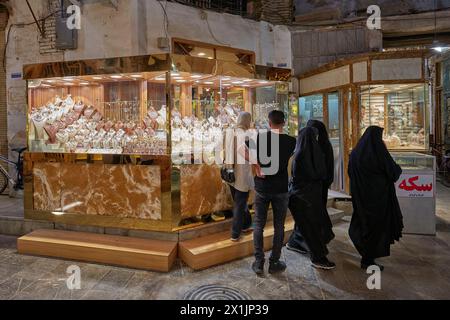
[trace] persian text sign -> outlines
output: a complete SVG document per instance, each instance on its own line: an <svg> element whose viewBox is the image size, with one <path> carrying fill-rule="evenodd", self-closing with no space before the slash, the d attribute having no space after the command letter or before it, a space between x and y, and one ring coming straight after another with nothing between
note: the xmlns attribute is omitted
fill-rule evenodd
<svg viewBox="0 0 450 320"><path fill-rule="evenodd" d="M407 198L430 198L434 197L434 175L425 175L403 174L400 178L396 185L396 191L398 197Z"/></svg>

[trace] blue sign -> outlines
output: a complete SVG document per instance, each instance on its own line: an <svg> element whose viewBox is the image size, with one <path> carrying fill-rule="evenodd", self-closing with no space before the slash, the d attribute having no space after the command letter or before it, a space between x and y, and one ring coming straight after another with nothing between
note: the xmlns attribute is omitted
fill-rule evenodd
<svg viewBox="0 0 450 320"><path fill-rule="evenodd" d="M11 76L12 79L22 79L22 73L12 73Z"/></svg>

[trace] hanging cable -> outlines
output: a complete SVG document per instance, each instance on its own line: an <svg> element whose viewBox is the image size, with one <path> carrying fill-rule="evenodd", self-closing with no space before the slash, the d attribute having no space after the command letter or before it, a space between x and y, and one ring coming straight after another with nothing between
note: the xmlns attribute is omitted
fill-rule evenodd
<svg viewBox="0 0 450 320"><path fill-rule="evenodd" d="M10 41L10 34L13 27L24 27L32 25L36 23L36 22L32 21L34 22L19 24L10 24L8 28L4 50L3 55L3 62L2 60L4 72L5 71L6 73L6 57L8 45ZM58 10L56 11L51 13L45 17L41 19L37 20L37 22L44 22L49 18L61 12L63 10Z"/></svg>

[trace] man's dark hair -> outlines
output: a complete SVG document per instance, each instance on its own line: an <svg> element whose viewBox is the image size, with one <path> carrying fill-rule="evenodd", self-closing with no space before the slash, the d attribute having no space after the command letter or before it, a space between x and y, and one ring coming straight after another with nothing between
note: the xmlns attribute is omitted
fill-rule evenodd
<svg viewBox="0 0 450 320"><path fill-rule="evenodd" d="M281 125L285 123L285 116L283 112L278 110L274 110L269 113L269 119L272 124L277 125Z"/></svg>

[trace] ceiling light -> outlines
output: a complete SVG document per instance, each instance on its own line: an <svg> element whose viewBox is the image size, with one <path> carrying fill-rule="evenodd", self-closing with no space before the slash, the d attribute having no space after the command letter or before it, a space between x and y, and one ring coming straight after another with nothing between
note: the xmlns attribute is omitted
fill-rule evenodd
<svg viewBox="0 0 450 320"><path fill-rule="evenodd" d="M175 81L181 83L188 82L186 80L182 79L178 80Z"/></svg>
<svg viewBox="0 0 450 320"><path fill-rule="evenodd" d="M136 75L138 74L134 75L131 75L132 78L141 78L144 76L140 75Z"/></svg>
<svg viewBox="0 0 450 320"><path fill-rule="evenodd" d="M232 79L229 77L225 77L221 79L224 81L228 81Z"/></svg>
<svg viewBox="0 0 450 320"><path fill-rule="evenodd" d="M74 79L70 77L66 77L68 78L63 78L64 81L71 81Z"/></svg>
<svg viewBox="0 0 450 320"><path fill-rule="evenodd" d="M266 81L260 81L259 84L267 84L270 82Z"/></svg>
<svg viewBox="0 0 450 320"><path fill-rule="evenodd" d="M57 81L55 80L46 80L47 83L54 83Z"/></svg>
<svg viewBox="0 0 450 320"><path fill-rule="evenodd" d="M204 84L211 85L215 84L213 83L215 82L206 81L208 82L204 82Z"/></svg>
<svg viewBox="0 0 450 320"><path fill-rule="evenodd" d="M53 87L51 85L47 84L42 84L43 87Z"/></svg>
<svg viewBox="0 0 450 320"><path fill-rule="evenodd" d="M206 53L202 52L201 52L197 54L199 55L197 56L202 56L200 57L205 56L206 56Z"/></svg>
<svg viewBox="0 0 450 320"><path fill-rule="evenodd" d="M175 72L171 72L171 76L176 77L176 76L180 76L180 74Z"/></svg>
<svg viewBox="0 0 450 320"><path fill-rule="evenodd" d="M254 80L248 79L246 79L242 81L249 83L247 82L251 82Z"/></svg>
<svg viewBox="0 0 450 320"><path fill-rule="evenodd" d="M114 75L112 76L111 77L111 78L116 79L121 79L124 77L121 75Z"/></svg>
<svg viewBox="0 0 450 320"><path fill-rule="evenodd" d="M84 85L88 85L91 83L87 82L82 82L79 84Z"/></svg>
<svg viewBox="0 0 450 320"><path fill-rule="evenodd" d="M235 81L231 83L235 84L242 84L245 82L239 81Z"/></svg>
<svg viewBox="0 0 450 320"><path fill-rule="evenodd" d="M157 81L164 81L167 79L163 78L160 78L158 77L154 79Z"/></svg>
<svg viewBox="0 0 450 320"><path fill-rule="evenodd" d="M196 79L202 78L202 76L200 75L192 75L191 78Z"/></svg>
<svg viewBox="0 0 450 320"><path fill-rule="evenodd" d="M209 60L213 60L215 58L211 57L208 57Z"/></svg>
<svg viewBox="0 0 450 320"><path fill-rule="evenodd" d="M74 85L74 83L68 82L66 82L65 85L72 86Z"/></svg>
<svg viewBox="0 0 450 320"><path fill-rule="evenodd" d="M175 76L177 77L173 77L173 79L178 80L184 79L184 78L180 76Z"/></svg>
<svg viewBox="0 0 450 320"><path fill-rule="evenodd" d="M103 78L104 77L94 76L93 79L96 80L102 80Z"/></svg>

